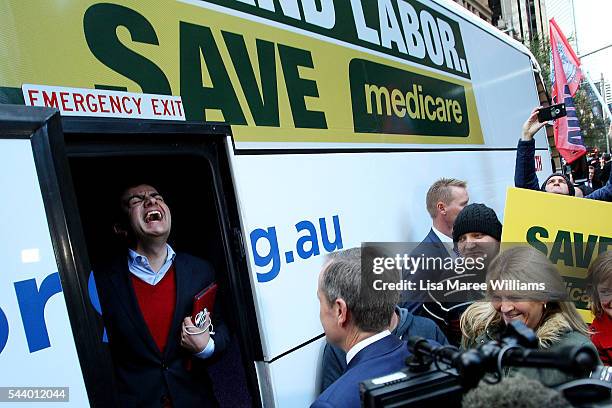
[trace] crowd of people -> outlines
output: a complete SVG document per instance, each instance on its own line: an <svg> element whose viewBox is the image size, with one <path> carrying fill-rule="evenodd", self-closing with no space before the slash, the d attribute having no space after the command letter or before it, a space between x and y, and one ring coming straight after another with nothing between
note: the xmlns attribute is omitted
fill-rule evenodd
<svg viewBox="0 0 612 408"><path fill-rule="evenodd" d="M574 306L565 296L566 289L557 269L544 255L529 246L500 251L502 224L494 210L483 203L470 203L467 182L443 177L432 184L426 196L426 208L432 219L431 230L413 252L429 257L469 260L484 259L486 276L475 274L454 274L452 270L439 267L423 267L413 274L433 281L482 279L517 280L529 283L548 282L547 290L532 294L488 289L471 293L453 293L453 298L442 292L427 291L407 299L395 290L376 291L363 284L363 261L367 249L355 248L330 254L319 274L317 295L320 306L320 318L327 341L323 352L321 393L312 407L360 407L359 382L403 369L409 352L405 341L411 336L422 336L433 345L474 347L496 337L510 321L520 321L536 333L541 349L557 350L567 345L582 345L596 350L603 364L612 364L612 250L601 254L590 266L588 278L591 286L593 322L588 328ZM156 187L138 181L125 186L119 197L114 233L125 242L125 255L95 270L95 278L114 367L120 406L200 407L217 405L206 369L207 361L227 348L229 333L219 307L207 316L202 329L190 317L194 295L215 281L215 274L210 262L176 251L167 243L173 221L170 208ZM540 185L537 178L534 161L535 148L534 135L542 127L535 109L524 125L516 156L515 187L573 196L579 190L565 174L553 173ZM610 158L604 155L597 169L594 163L583 192L586 199L612 201ZM573 376L550 368L523 368L506 371L507 375L519 374L548 386L568 381ZM393 283L403 276L403 271L385 270L378 277L382 282Z"/></svg>
<svg viewBox="0 0 612 408"><path fill-rule="evenodd" d="M568 297L563 278L545 255L530 246L518 246L500 251L502 225L494 210L481 203L470 204L466 181L443 177L432 184L426 195L426 208L432 219L431 230L410 255L443 258L487 258L486 279L530 283L546 282L546 290L529 292L493 290L489 285L479 299L466 297L449 301L444 293L430 291L396 299L393 291L380 293L375 303L371 294L360 289L363 253L358 248L332 254L320 272L318 291L321 320L327 339L322 361L322 392L311 407L359 407L359 382L393 372L403 365L407 352L401 340L414 335L423 337L435 345L453 344L464 349L473 348L497 338L509 322L520 321L536 333L539 348L545 350L561 350L568 346L584 346L596 352L602 364L612 364L612 251L603 252L590 266L588 274L593 322L588 326ZM540 184L536 175L534 135L546 124L539 122L535 108L524 125L517 149L515 173L515 187L604 201L612 201L612 184L609 155L603 155L599 163L592 162L586 182L578 186L564 173L552 173ZM506 368L504 374L509 378L506 387L484 388L483 395L501 395L501 390L514 387L512 378L526 378L520 384L534 383L513 394L536 401L545 398L547 403L556 406L570 406L561 396L541 391L577 378L554 368L538 367ZM403 270L394 276L384 276L386 280L415 277L438 282L454 278L465 279L467 274L459 276L437 264L408 275ZM464 398L464 406L482 406L483 396L474 397L471 393ZM363 324L365 317L375 312L381 314L378 327Z"/></svg>

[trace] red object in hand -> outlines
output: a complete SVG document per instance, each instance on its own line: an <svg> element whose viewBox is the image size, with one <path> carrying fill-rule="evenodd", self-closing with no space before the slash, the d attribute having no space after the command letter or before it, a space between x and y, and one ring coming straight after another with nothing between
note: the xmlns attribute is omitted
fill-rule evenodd
<svg viewBox="0 0 612 408"><path fill-rule="evenodd" d="M194 296L193 305L191 316L192 321L195 326L201 328L205 326L206 317L211 315L213 309L218 285L214 282L202 290ZM185 366L188 372L192 370L192 362L190 358L189 360L185 361Z"/></svg>
<svg viewBox="0 0 612 408"><path fill-rule="evenodd" d="M218 287L218 285L214 282L194 296L193 307L191 317L194 325L200 328L204 327L206 315L211 315L213 311L216 294ZM206 309L208 313L204 313Z"/></svg>

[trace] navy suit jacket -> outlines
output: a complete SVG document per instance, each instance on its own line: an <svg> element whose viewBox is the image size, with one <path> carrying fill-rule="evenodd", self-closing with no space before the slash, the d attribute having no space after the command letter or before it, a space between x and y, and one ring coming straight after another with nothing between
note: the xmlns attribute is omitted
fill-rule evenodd
<svg viewBox="0 0 612 408"><path fill-rule="evenodd" d="M406 343L393 335L389 335L364 348L353 357L348 365L346 372L323 392L312 404L310 408L357 408L361 407L359 388L359 382L396 372L406 368L405 360L410 355Z"/></svg>
<svg viewBox="0 0 612 408"><path fill-rule="evenodd" d="M206 361L193 356L180 346L181 325L184 318L191 314L194 295L213 282L215 278L213 267L207 261L185 254L177 253L174 261L176 281L176 305L167 343L163 354L158 348L143 318L131 281L126 258L118 259L106 268L97 269L94 273L104 321L108 336L118 389L118 394L121 405L127 407L160 407L166 396L170 398L174 407L201 407L214 406L211 382L205 370ZM213 315L215 350L215 354L224 350L229 338L228 331L222 320L217 299ZM192 361L191 370L186 369L188 360Z"/></svg>
<svg viewBox="0 0 612 408"><path fill-rule="evenodd" d="M434 255L444 257L449 255L448 251L440 239L437 235L431 227L430 230L426 237L423 240L420 245L415 248L414 254L420 254L420 252L424 252L426 256L429 255Z"/></svg>
<svg viewBox="0 0 612 408"><path fill-rule="evenodd" d="M450 256L445 246L432 229L430 231L420 244L411 252L411 256L418 257L422 255L427 258L445 258ZM425 293L415 292L405 292L406 298L403 297L400 302L401 307L408 309L412 313L418 313L422 307L423 303L430 300ZM432 281L438 281L443 271L435 269L425 269L421 268L413 274L403 273L403 279L417 282L418 286L418 280L429 279Z"/></svg>

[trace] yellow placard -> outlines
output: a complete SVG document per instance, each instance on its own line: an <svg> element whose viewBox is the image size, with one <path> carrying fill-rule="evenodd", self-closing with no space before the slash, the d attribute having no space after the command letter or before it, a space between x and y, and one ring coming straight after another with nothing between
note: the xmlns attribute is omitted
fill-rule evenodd
<svg viewBox="0 0 612 408"><path fill-rule="evenodd" d="M584 282L589 266L599 254L612 249L612 203L515 188L510 188L507 192L502 239L503 244L526 243L545 253L556 266L565 279L570 299L575 302L585 320L589 321L593 318L586 309L588 297L584 291Z"/></svg>

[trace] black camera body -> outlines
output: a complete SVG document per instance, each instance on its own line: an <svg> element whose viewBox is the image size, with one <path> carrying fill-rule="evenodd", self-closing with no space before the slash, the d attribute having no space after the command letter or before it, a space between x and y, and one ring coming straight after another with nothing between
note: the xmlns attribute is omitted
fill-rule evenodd
<svg viewBox="0 0 612 408"><path fill-rule="evenodd" d="M360 384L360 391L363 406L367 408L396 407L404 406L417 407L442 406L446 408L460 407L464 393L478 386L481 380L491 384L501 381L504 367L546 367L559 369L581 379L557 387L569 401L583 404L595 401L610 400L612 384L600 379L589 379L589 374L597 367L598 357L593 349L585 346L571 347L557 351L537 350L538 340L534 333L521 322L511 322L499 339L481 345L475 349L462 351L452 346L432 347L425 339L418 337L411 337L407 343L412 355L406 360L407 368L399 372L365 381Z"/></svg>
<svg viewBox="0 0 612 408"><path fill-rule="evenodd" d="M444 365L445 371L440 371L435 367L431 367L425 372L415 372L408 368L396 373L399 378L383 383L380 378L366 381L360 384L360 389L363 407L373 407L409 406L414 408L437 406L448 408L461 406L464 389L456 370Z"/></svg>
<svg viewBox="0 0 612 408"><path fill-rule="evenodd" d="M564 103L559 103L561 104L551 105L552 106L542 108L538 110L538 121L542 123L542 122L546 122L567 116L566 107Z"/></svg>

